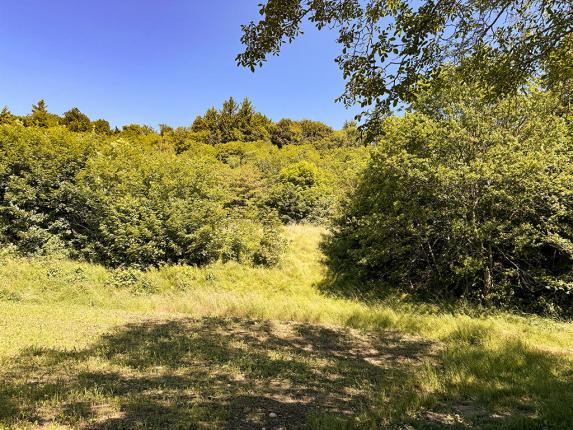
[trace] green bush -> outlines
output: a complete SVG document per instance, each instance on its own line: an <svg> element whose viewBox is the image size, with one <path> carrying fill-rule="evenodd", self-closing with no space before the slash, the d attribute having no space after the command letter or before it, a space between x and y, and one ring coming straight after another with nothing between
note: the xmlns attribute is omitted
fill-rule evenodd
<svg viewBox="0 0 573 430"><path fill-rule="evenodd" d="M146 278L145 273L135 268L119 268L112 271L105 283L106 287L120 289L129 291L133 294L138 295L145 295L153 293L157 291L156 288L150 280Z"/></svg>
<svg viewBox="0 0 573 430"><path fill-rule="evenodd" d="M269 267L278 264L285 247L285 243L282 232L280 220L275 214L271 214L260 215L260 219L255 220L240 218L227 220L224 235L222 254L223 261L235 261L243 264L265 266Z"/></svg>
<svg viewBox="0 0 573 430"><path fill-rule="evenodd" d="M184 154L178 156L172 151L159 151L143 148L137 148L127 142L117 141L90 159L85 168L78 176L77 200L83 202L74 215L83 220L84 233L81 248L91 258L110 266L133 265L149 266L165 262L171 263L204 264L218 258L220 246L218 227L224 217L223 194L217 185L217 177L212 160Z"/></svg>
<svg viewBox="0 0 573 430"><path fill-rule="evenodd" d="M6 125L0 127L0 236L6 241L16 245L26 254L47 253L60 241L73 242L73 232L79 221L69 215L75 204L72 197L76 176L84 167L89 157L96 151L98 144L91 135L69 132L63 127L44 128Z"/></svg>
<svg viewBox="0 0 573 430"><path fill-rule="evenodd" d="M385 136L375 151L360 183L336 223L332 236L324 245L332 271L340 275L352 275L372 282L359 284L376 292L391 286L434 297L462 297L491 304L517 306L523 309L539 312L571 313L573 301L573 142L568 134L566 121L556 113L556 103L552 95L533 90L530 94L512 97L494 104L479 93L479 89L471 89L473 97L442 104L433 114L415 113L390 118L384 123Z"/></svg>
<svg viewBox="0 0 573 430"><path fill-rule="evenodd" d="M248 264L272 265L277 263L283 246L281 229L275 225L277 214L283 222L300 221L323 222L337 210L339 197L346 192L367 156L366 148L318 147L319 140L329 139L336 133L323 124L310 121L292 122L298 128L303 127L312 144L288 145L281 149L272 144L268 135L255 140L257 127L271 122L255 112L247 101L238 107L229 102L212 123L209 114L197 120L196 129L202 123L216 124L215 131L230 138L238 129L243 140L211 145L202 143L201 133L209 134L211 129L199 131L183 127L174 129L162 124L160 135L148 126L133 124L111 132L102 121L101 131L91 124L88 132L72 131L87 129L74 125L76 120L86 123L87 118L76 109L67 112L61 122L66 125L22 123L5 110L0 128L0 243L14 246L23 255L59 255L85 259L113 267L148 267L166 263L200 265L218 259L239 261ZM45 118L45 106L39 104L36 117Z"/></svg>
<svg viewBox="0 0 573 430"><path fill-rule="evenodd" d="M282 232L282 227L278 216L274 213L267 213L262 220L262 233L260 237L258 247L253 256L253 263L256 265L270 267L278 264L285 250L287 243Z"/></svg>
<svg viewBox="0 0 573 430"><path fill-rule="evenodd" d="M275 209L284 222L309 221L319 221L327 219L332 202L332 192L326 184L325 175L315 164L305 161L289 164L282 169L274 186L270 189L267 205Z"/></svg>

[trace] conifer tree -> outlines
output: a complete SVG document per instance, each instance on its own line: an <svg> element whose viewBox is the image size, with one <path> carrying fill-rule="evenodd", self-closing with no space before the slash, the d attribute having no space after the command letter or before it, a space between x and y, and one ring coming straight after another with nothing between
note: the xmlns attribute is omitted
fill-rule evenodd
<svg viewBox="0 0 573 430"><path fill-rule="evenodd" d="M45 100L41 99L38 103L32 106L32 112L29 118L30 125L42 127L49 127L49 115L46 104Z"/></svg>
<svg viewBox="0 0 573 430"><path fill-rule="evenodd" d="M4 107L0 113L0 125L6 124L10 124L14 123L16 118L10 111L7 106L4 106Z"/></svg>

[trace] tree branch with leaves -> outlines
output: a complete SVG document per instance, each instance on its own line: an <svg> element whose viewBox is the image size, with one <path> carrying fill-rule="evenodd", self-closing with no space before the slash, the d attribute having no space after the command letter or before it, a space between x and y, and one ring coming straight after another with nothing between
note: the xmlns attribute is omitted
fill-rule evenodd
<svg viewBox="0 0 573 430"><path fill-rule="evenodd" d="M366 119L366 129L374 135L381 119L397 106L413 100L420 86L440 70L443 64L458 65L465 76L480 80L490 87L493 94L503 95L518 90L529 78L540 74L547 62L562 45L567 36L573 33L573 2L569 0L285 0L268 0L260 6L261 19L242 26L245 50L237 56L237 64L254 70L263 65L269 55L278 55L283 45L302 35L305 22L309 22L319 29L330 28L337 31L341 52L336 59L346 81L346 89L337 100L349 105L359 105L364 109L357 119Z"/></svg>

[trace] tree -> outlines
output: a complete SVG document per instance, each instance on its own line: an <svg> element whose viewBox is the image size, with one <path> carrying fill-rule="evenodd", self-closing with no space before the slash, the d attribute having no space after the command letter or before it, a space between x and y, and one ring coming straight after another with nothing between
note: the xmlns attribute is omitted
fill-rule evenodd
<svg viewBox="0 0 573 430"><path fill-rule="evenodd" d="M67 127L70 131L79 132L88 132L91 128L91 122L88 116L84 114L76 107L64 113L61 123Z"/></svg>
<svg viewBox="0 0 573 430"><path fill-rule="evenodd" d="M305 119L298 122L300 126L303 140L308 141L317 141L329 138L333 134L334 130L330 127L322 122Z"/></svg>
<svg viewBox="0 0 573 430"><path fill-rule="evenodd" d="M111 134L111 130L110 125L108 121L103 119L99 119L91 123L94 131L99 134Z"/></svg>
<svg viewBox="0 0 573 430"><path fill-rule="evenodd" d="M222 142L221 134L219 124L220 113L215 107L210 107L203 116L197 116L191 127L192 131L201 135L204 137L204 142L212 145L217 144Z"/></svg>
<svg viewBox="0 0 573 430"><path fill-rule="evenodd" d="M32 125L40 127L48 127L51 125L50 120L50 115L47 110L47 106L44 100L42 98L38 103L32 106L32 111L29 117L29 125Z"/></svg>
<svg viewBox="0 0 573 430"><path fill-rule="evenodd" d="M148 125L133 124L123 125L121 132L126 135L137 136L143 136L152 135L156 133L152 127Z"/></svg>
<svg viewBox="0 0 573 430"><path fill-rule="evenodd" d="M83 204L74 207L74 218L81 221L83 237L82 250L86 255L110 266L131 265L149 266L167 262L175 263L202 264L217 259L220 246L217 240L217 229L224 215L222 196L217 183L217 171L210 160L185 156L178 157L170 151L158 151L153 147L135 146L124 140L115 143L104 147L90 158L78 179L75 199Z"/></svg>
<svg viewBox="0 0 573 430"><path fill-rule="evenodd" d="M239 106L232 96L229 99L224 102L218 118L218 127L221 134L221 139L223 143L234 141L242 141L242 136L238 127L237 115L239 110Z"/></svg>
<svg viewBox="0 0 573 430"><path fill-rule="evenodd" d="M527 93L492 102L488 97L488 91L477 86L464 87L466 96L451 97L461 93L461 84L454 90L420 95L416 111L385 119L383 139L373 151L372 158L357 188L335 224L332 235L325 247L333 273L359 281L356 286L378 294L393 288L434 298L461 298L489 304L517 307L527 311L571 315L573 284L573 202L570 185L573 178L573 144L566 119L560 114L560 103L551 92L530 88Z"/></svg>
<svg viewBox="0 0 573 430"><path fill-rule="evenodd" d="M166 124L159 124L160 134L163 137L174 133L174 129Z"/></svg>
<svg viewBox="0 0 573 430"><path fill-rule="evenodd" d="M71 249L77 238L73 232L75 223L83 224L78 219L70 216L70 210L75 204L71 195L77 175L84 167L89 154L93 152L97 141L89 135L77 136L62 127L43 129L18 125L0 127L0 236L18 246L19 250L25 253L44 253L59 248L63 241L69 244Z"/></svg>
<svg viewBox="0 0 573 430"><path fill-rule="evenodd" d="M281 119L271 130L271 142L278 147L281 148L286 145L292 144L296 144L300 142L302 138L302 131L300 125L294 121L290 119Z"/></svg>
<svg viewBox="0 0 573 430"><path fill-rule="evenodd" d="M237 63L253 70L265 62L269 54L278 55L283 44L292 41L302 34L301 28L306 19L319 29L336 27L342 51L336 60L347 82L345 91L338 99L348 105L355 104L371 108L358 117L367 114L369 131L374 135L382 117L399 103L412 101L419 87L420 78L428 78L444 64L449 63L464 66L468 77L477 78L493 87L495 95L505 94L518 88L539 71L573 31L573 3L569 0L422 0L418 1L408 0L268 0L260 6L261 21L242 25L245 50L237 56Z"/></svg>
<svg viewBox="0 0 573 430"><path fill-rule="evenodd" d="M14 123L16 118L10 111L7 106L4 106L4 107L0 113L0 125L6 124L10 124Z"/></svg>
<svg viewBox="0 0 573 430"><path fill-rule="evenodd" d="M253 105L247 97L240 105L232 97L225 101L221 110L212 107L202 116L198 116L194 121L191 128L193 132L198 133L198 137L203 137L203 142L211 144L217 144L235 141L247 142L267 139L269 136L269 129L271 125L271 121L263 115L256 112Z"/></svg>
<svg viewBox="0 0 573 430"><path fill-rule="evenodd" d="M562 42L549 57L543 78L543 81L546 87L553 89L559 96L565 107L571 112L573 112L573 34L565 38Z"/></svg>
<svg viewBox="0 0 573 430"><path fill-rule="evenodd" d="M314 221L324 221L331 209L331 191L325 183L324 173L313 163L305 161L301 161L289 165L280 170L276 184L270 189L267 205L276 210L280 218L285 222Z"/></svg>

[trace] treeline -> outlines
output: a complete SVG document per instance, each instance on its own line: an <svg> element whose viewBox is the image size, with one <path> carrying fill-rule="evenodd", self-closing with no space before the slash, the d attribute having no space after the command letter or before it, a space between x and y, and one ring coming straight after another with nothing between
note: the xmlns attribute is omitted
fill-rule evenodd
<svg viewBox="0 0 573 430"><path fill-rule="evenodd" d="M0 128L0 242L26 255L63 255L112 266L156 266L162 264L185 264L200 265L219 260L258 265L274 265L279 261L284 243L280 224L299 221L324 223L339 211L342 195L351 189L359 171L366 163L369 150L360 144L355 128L351 126L337 132L320 123L291 121L294 132L302 134L289 144L274 145L272 138L278 125L256 112L248 100L237 106L231 98L220 110L212 109L196 120L191 127L172 128L161 125L159 133L149 126L130 125L113 132L104 127L99 128L76 108L59 117L47 112L45 103L38 103L28 117L18 118L4 111Z"/></svg>
<svg viewBox="0 0 573 430"><path fill-rule="evenodd" d="M48 111L46 102L42 100L33 105L29 115L19 116L12 114L6 105L0 113L0 125L21 125L27 127L48 128L62 126L73 132L91 132L101 135L108 135L146 138L146 140L159 142L163 138L168 138L177 144L177 151L185 151L192 141L214 145L231 142L243 142L268 141L280 148L286 145L311 143L316 147L328 148L361 145L363 141L355 123L347 121L342 130L335 130L321 122L309 120L296 121L291 119L282 119L276 123L272 121L264 115L256 111L250 100L246 97L240 105L232 97L223 103L222 109L212 107L203 115L197 117L190 127L180 127L174 128L164 124L159 124L159 131L148 125L133 124L125 125L120 129L116 126L113 130L105 118L93 121L76 107L59 116Z"/></svg>
<svg viewBox="0 0 573 430"><path fill-rule="evenodd" d="M7 106L5 105L0 113L0 125L5 125L16 124L28 127L37 127L46 128L59 126L61 125L67 127L70 131L81 132L93 131L99 134L112 134L109 122L103 119L91 121L88 116L75 107L64 113L62 117L48 111L46 102L42 99L38 103L33 105L30 114L25 116L19 116L12 114ZM112 132L119 133L117 128Z"/></svg>

